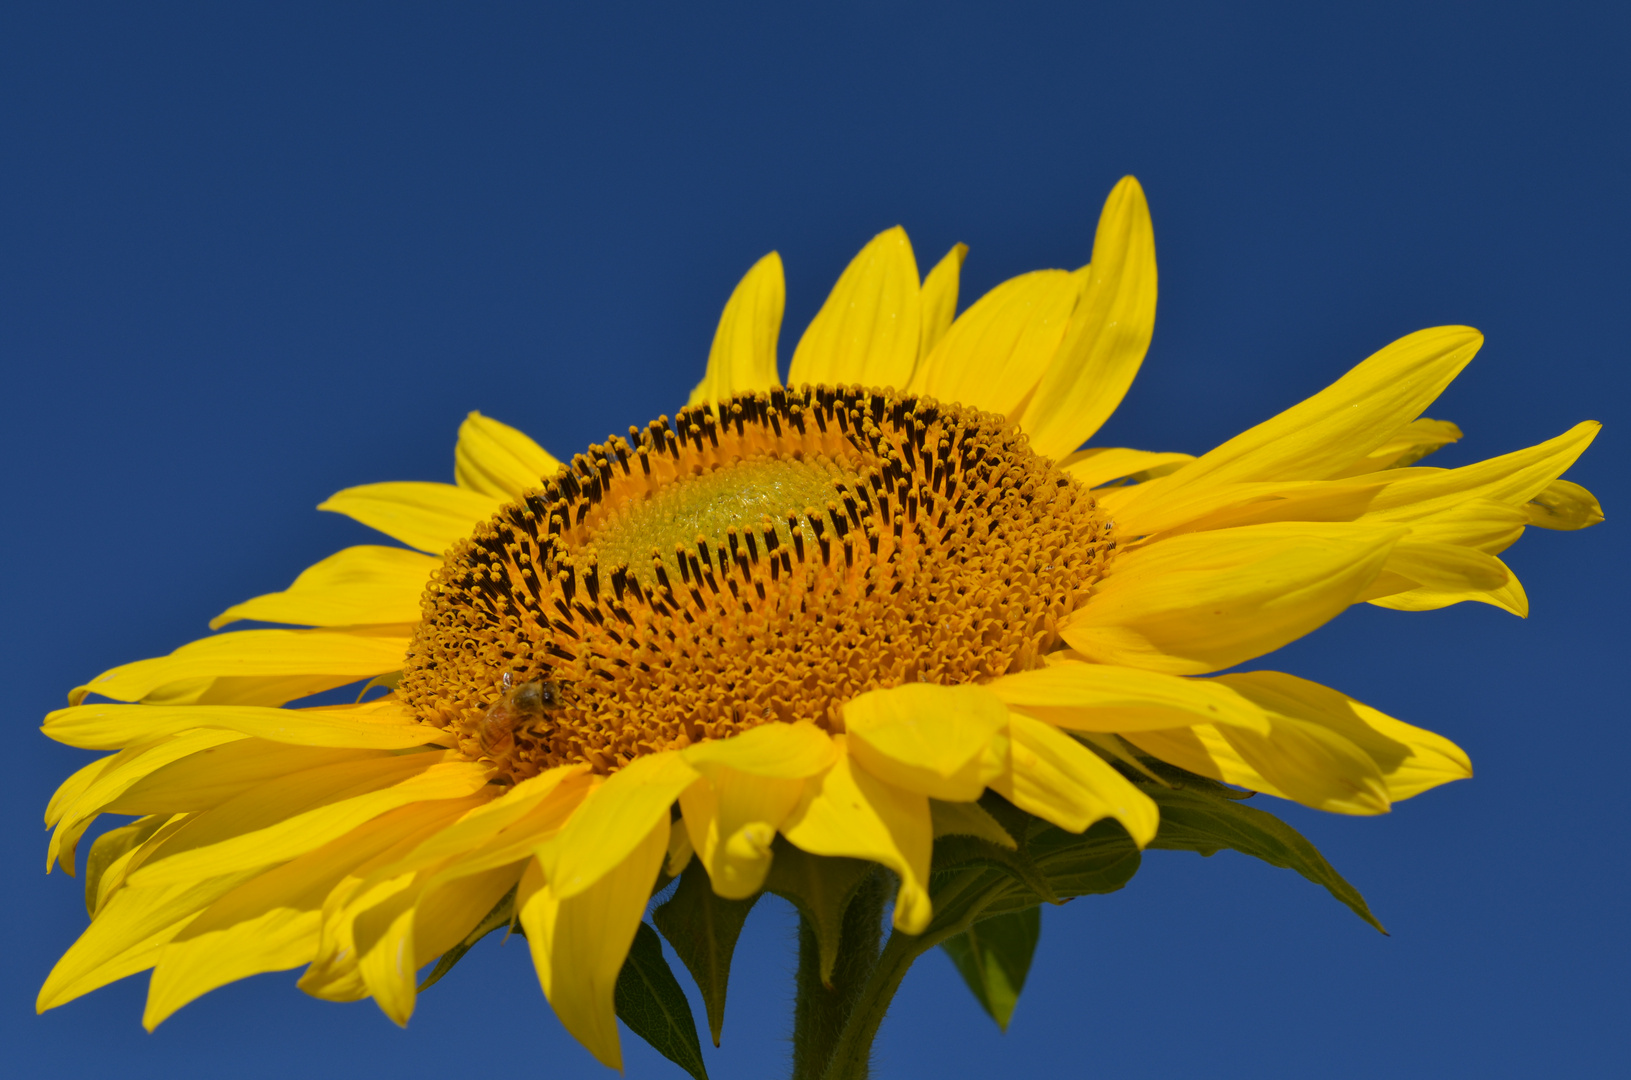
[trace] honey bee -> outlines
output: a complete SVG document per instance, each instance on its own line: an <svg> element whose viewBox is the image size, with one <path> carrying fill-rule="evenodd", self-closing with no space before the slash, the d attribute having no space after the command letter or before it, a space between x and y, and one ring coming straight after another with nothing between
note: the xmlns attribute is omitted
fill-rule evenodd
<svg viewBox="0 0 1631 1080"><path fill-rule="evenodd" d="M486 710L478 724L477 737L483 753L489 757L498 757L512 749L516 728L530 720L542 719L560 705L560 691L556 683L547 679L536 679L515 685L509 672L503 675L504 694Z"/></svg>

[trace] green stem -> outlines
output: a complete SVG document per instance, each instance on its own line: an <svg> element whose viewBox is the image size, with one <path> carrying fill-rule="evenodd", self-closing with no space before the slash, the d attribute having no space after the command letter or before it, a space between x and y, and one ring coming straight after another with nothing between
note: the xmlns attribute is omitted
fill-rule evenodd
<svg viewBox="0 0 1631 1080"><path fill-rule="evenodd" d="M873 1043L889 1004L910 966L921 953L917 939L897 932L892 932L849 1016L832 1049L822 1080L867 1080Z"/></svg>
<svg viewBox="0 0 1631 1080"><path fill-rule="evenodd" d="M819 944L813 927L801 915L799 930L799 958L793 1040L793 1080L821 1080L828 1075L833 1052L851 1022L854 1006L878 962L886 888L881 872L873 872L860 883L845 912L830 987L821 981ZM848 1080L867 1080L867 1063L864 1054L858 1068L842 1075Z"/></svg>
<svg viewBox="0 0 1631 1080"><path fill-rule="evenodd" d="M904 976L918 957L949 938L967 930L986 906L1004 890L1004 883L996 883L981 891L974 891L981 876L975 871L958 876L936 895L936 905L943 911L958 910L958 914L950 919L937 918L922 935L910 935L893 930L883 950L872 965L864 986L853 998L843 1028L831 1048L821 1080L867 1080L873 1041ZM803 1080L803 1076L795 1072L795 1080Z"/></svg>

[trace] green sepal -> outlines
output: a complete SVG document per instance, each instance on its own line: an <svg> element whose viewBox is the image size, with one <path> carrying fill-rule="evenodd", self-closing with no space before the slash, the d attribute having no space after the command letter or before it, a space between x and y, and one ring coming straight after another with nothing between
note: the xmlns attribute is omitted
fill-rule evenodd
<svg viewBox="0 0 1631 1080"><path fill-rule="evenodd" d="M947 939L940 945L948 954L981 1005L1004 1032L1007 1028L1030 967L1041 929L1040 907L1033 907L980 920L963 933Z"/></svg>
<svg viewBox="0 0 1631 1080"><path fill-rule="evenodd" d="M614 993L616 1014L630 1030L697 1080L708 1080L700 1044L689 1002L663 954L661 940L649 924L642 922L618 977Z"/></svg>
<svg viewBox="0 0 1631 1080"><path fill-rule="evenodd" d="M493 908L462 941L442 955L435 966L417 988L417 992L422 992L437 982L449 972L477 942L491 932L511 925L514 920L514 907L517 891L513 885Z"/></svg>
<svg viewBox="0 0 1631 1080"><path fill-rule="evenodd" d="M1005 873L1025 888L1033 903L1060 903L1061 899L1039 866L1035 863L1027 844L1021 842L1013 848L1004 848L983 839L965 836L944 836L934 842L932 873L942 873L975 867L997 870Z"/></svg>
<svg viewBox="0 0 1631 1080"><path fill-rule="evenodd" d="M1360 892L1347 882L1306 838L1277 817L1227 797L1221 797L1186 781L1186 787L1166 789L1150 786L1143 788L1160 806L1160 826L1151 848L1195 851L1206 857L1225 847L1296 872L1324 889L1381 933L1388 933L1372 913Z"/></svg>
<svg viewBox="0 0 1631 1080"><path fill-rule="evenodd" d="M839 952L844 914L856 890L872 870L874 864L862 859L810 855L778 836L773 849L773 858L764 889L791 902L810 925L817 939L821 982L831 988L834 967Z"/></svg>
<svg viewBox="0 0 1631 1080"><path fill-rule="evenodd" d="M712 1042L716 1047L720 1045L730 967L735 946L746 919L761 894L745 900L728 900L715 894L706 870L697 859L693 859L681 875L673 895L653 912L653 921L691 975L699 990L705 1005Z"/></svg>
<svg viewBox="0 0 1631 1080"><path fill-rule="evenodd" d="M94 919L98 909L97 901L102 877L108 868L120 858L151 838L169 819L168 814L155 814L144 817L124 826L110 830L97 838L86 858L84 884L87 912Z"/></svg>
<svg viewBox="0 0 1631 1080"><path fill-rule="evenodd" d="M1078 835L1038 820L1039 828L1026 840L1026 849L1061 902L1081 896L1111 893L1125 887L1141 866L1140 850L1119 822L1105 818ZM987 912L994 915L1000 908L992 908Z"/></svg>
<svg viewBox="0 0 1631 1080"><path fill-rule="evenodd" d="M978 918L1018 912L1045 902L1058 904L1077 896L1113 892L1126 885L1140 866L1140 852L1120 824L1103 820L1080 834L1069 833L1015 807L997 795L988 793L979 804L996 819L1016 842L1012 850L966 836L943 836L935 842L931 890L938 918L943 902L935 895L954 881L962 881L964 891L970 882L962 874L975 869L998 872L991 880L1007 879L1005 887L993 891L984 883L975 890L983 897Z"/></svg>
<svg viewBox="0 0 1631 1080"><path fill-rule="evenodd" d="M1216 780L1190 772L1156 758L1139 753L1135 755L1138 765L1164 782L1164 786L1187 789L1233 801L1239 801L1253 798L1257 792L1228 786ZM1122 769L1135 783L1144 783L1148 779Z"/></svg>

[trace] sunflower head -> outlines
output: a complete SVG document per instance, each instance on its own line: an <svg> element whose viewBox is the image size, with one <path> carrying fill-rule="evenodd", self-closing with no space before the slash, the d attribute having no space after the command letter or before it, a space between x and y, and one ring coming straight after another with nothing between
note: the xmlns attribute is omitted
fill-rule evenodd
<svg viewBox="0 0 1631 1080"><path fill-rule="evenodd" d="M807 720L832 733L843 731L842 704L867 691L918 682L954 687L1036 667L1059 643L1059 623L1084 603L1114 549L1110 526L1090 492L1028 446L1025 436L996 415L885 390L817 386L738 394L717 407L697 406L596 446L457 543L432 577L399 692L420 719L457 733L461 751L494 762L511 781L571 762L609 773L637 757L734 735L763 723Z"/></svg>

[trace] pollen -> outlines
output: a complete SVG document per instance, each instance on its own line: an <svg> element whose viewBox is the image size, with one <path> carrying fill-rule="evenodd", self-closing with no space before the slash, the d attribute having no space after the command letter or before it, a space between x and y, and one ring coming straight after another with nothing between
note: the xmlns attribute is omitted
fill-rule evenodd
<svg viewBox="0 0 1631 1080"><path fill-rule="evenodd" d="M456 733L461 751L517 781L556 765L582 762L605 774L642 755L732 735L764 723L805 720L839 732L844 701L866 691L916 681L956 686L1038 666L1059 641L1057 623L1085 602L1115 550L1110 523L1089 492L1032 449L1005 418L894 391L816 386L739 395L717 406L692 407L596 445L454 546L431 579L398 693L420 718Z"/></svg>

